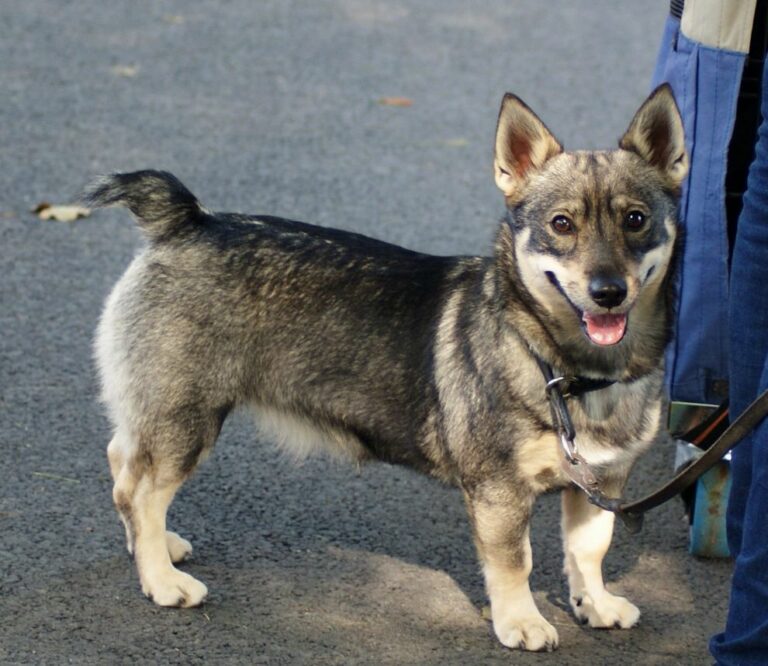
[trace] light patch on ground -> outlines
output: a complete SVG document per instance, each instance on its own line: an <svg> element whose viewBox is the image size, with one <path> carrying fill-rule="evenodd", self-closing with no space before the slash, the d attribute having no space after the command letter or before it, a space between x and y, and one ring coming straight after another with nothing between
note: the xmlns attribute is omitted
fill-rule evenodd
<svg viewBox="0 0 768 666"><path fill-rule="evenodd" d="M407 8L400 4L393 2L388 2L384 3L380 2L348 0L340 0L339 4L342 10L351 21L362 25L368 27L379 24L389 24L394 23L409 16L410 12Z"/></svg>

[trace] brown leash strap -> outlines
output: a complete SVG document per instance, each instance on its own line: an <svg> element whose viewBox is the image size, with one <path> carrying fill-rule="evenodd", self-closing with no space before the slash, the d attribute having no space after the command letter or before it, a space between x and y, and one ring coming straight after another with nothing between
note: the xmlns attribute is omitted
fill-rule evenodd
<svg viewBox="0 0 768 666"><path fill-rule="evenodd" d="M730 450L752 431L768 413L768 390L766 390L741 413L701 457L674 477L666 484L657 490L638 500L631 502L621 499L606 498L598 495L590 495L590 502L606 510L613 511L622 519L629 530L634 533L640 530L644 513L664 503L684 490L710 469Z"/></svg>
<svg viewBox="0 0 768 666"><path fill-rule="evenodd" d="M622 498L607 498L601 491L595 475L587 462L579 455L574 441L576 435L561 388L568 378L555 376L550 366L540 358L536 358L546 383L546 393L551 409L553 424L562 444L564 454L563 469L573 483L586 493L591 503L605 510L613 512L620 518L631 533L638 533L642 527L644 513L662 504L683 491L717 463L724 455L741 441L768 413L768 389L764 392L739 415L698 460L684 469L663 486L639 500L629 502ZM605 382L601 387L597 381L587 390L598 390L610 384Z"/></svg>

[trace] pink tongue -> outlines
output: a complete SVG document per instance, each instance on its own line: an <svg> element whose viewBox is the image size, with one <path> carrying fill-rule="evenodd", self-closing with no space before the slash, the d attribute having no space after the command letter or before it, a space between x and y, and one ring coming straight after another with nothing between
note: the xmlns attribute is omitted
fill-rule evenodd
<svg viewBox="0 0 768 666"><path fill-rule="evenodd" d="M624 336L626 330L627 314L594 314L584 313L583 320L586 325L587 334L593 343L606 346L618 343Z"/></svg>

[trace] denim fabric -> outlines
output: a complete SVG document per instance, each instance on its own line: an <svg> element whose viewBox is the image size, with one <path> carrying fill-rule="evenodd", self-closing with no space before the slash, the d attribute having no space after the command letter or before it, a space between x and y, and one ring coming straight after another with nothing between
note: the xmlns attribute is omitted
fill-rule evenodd
<svg viewBox="0 0 768 666"><path fill-rule="evenodd" d="M728 342L726 325L728 310L728 245L725 200L725 179L728 149L734 123L745 54L707 47L689 39L681 33L679 19L668 17L653 79L654 86L666 81L672 86L684 123L687 149L691 158L691 169L684 187L680 210L686 236L679 287L679 303L675 338L667 354L667 382L672 400L719 404L724 396L714 393L712 380L728 378Z"/></svg>
<svg viewBox="0 0 768 666"><path fill-rule="evenodd" d="M733 450L732 485L727 515L729 548L736 558L726 630L712 638L709 649L720 665L768 665L768 418L749 437ZM739 219L731 272L729 320L731 412L740 413L760 392L768 387L768 68L764 68L762 94L762 123L759 133L755 159L750 168L747 191L744 198L744 208Z"/></svg>

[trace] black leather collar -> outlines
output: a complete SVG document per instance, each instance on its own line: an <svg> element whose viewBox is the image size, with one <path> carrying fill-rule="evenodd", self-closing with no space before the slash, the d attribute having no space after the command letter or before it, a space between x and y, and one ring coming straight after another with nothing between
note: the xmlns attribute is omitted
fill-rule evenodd
<svg viewBox="0 0 768 666"><path fill-rule="evenodd" d="M596 379L584 377L564 375L555 375L550 365L536 355L536 360L548 386L556 383L561 393L564 398L573 397L578 397L587 393L603 389L617 383L616 380L602 379Z"/></svg>
<svg viewBox="0 0 768 666"><path fill-rule="evenodd" d="M563 392L564 397L574 396L577 397L589 392L600 390L608 387L616 383L616 380L600 379L595 379L583 377L565 377L564 381Z"/></svg>

